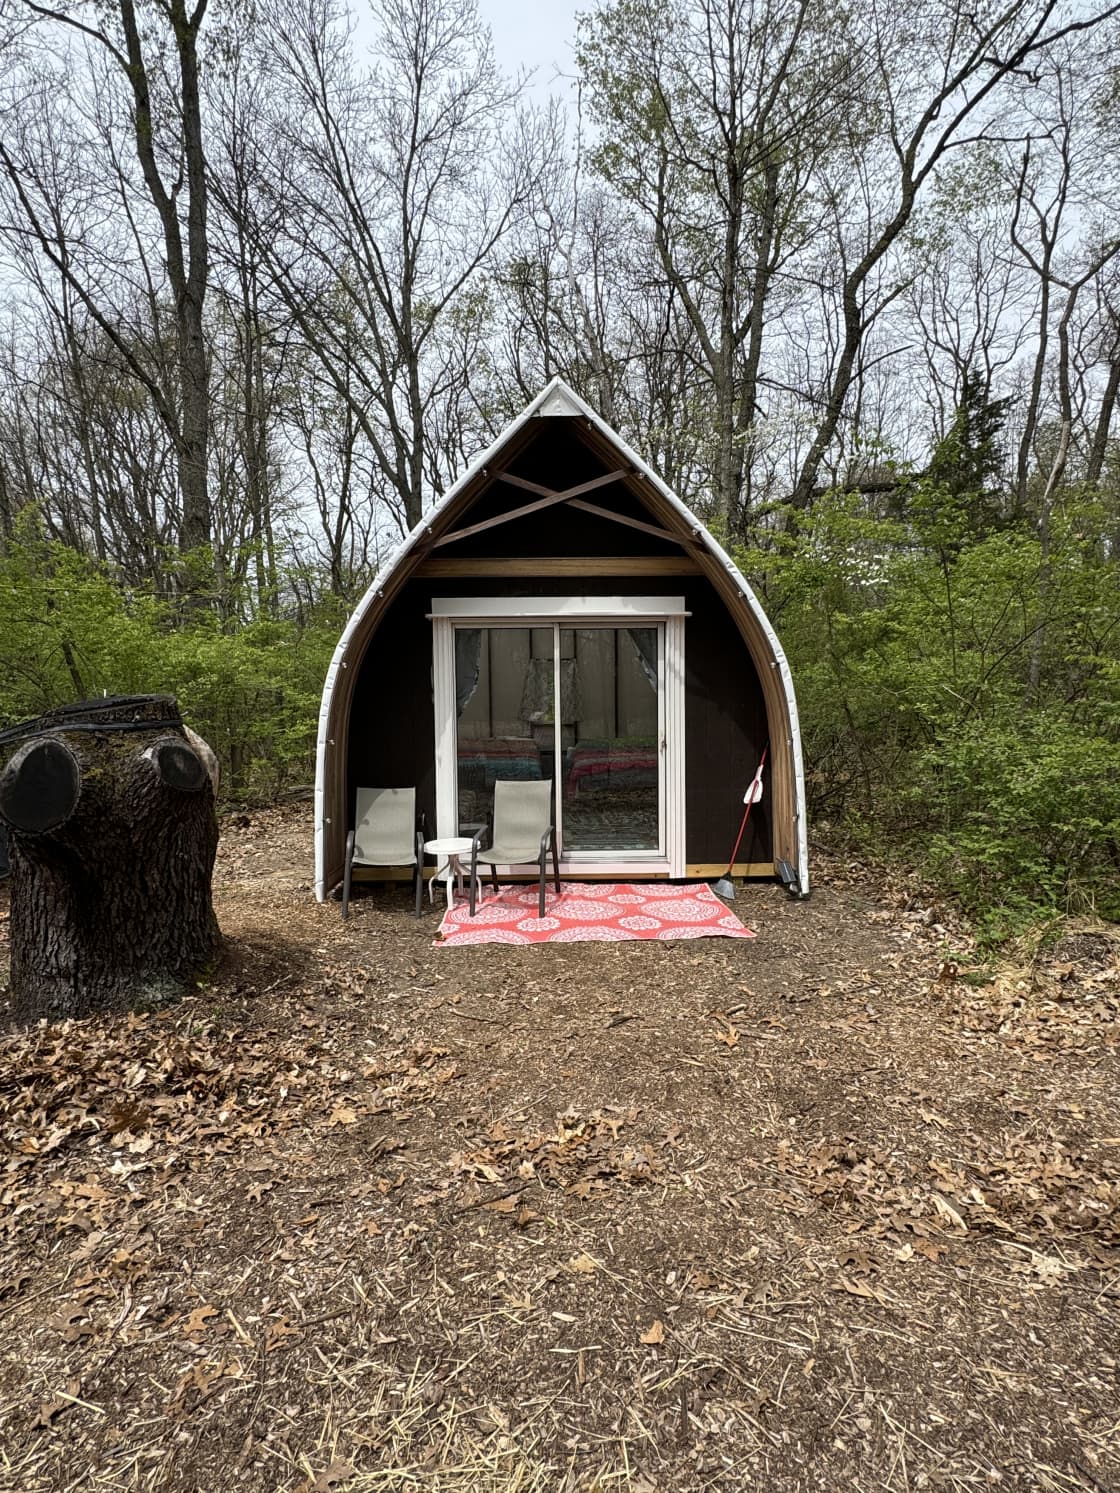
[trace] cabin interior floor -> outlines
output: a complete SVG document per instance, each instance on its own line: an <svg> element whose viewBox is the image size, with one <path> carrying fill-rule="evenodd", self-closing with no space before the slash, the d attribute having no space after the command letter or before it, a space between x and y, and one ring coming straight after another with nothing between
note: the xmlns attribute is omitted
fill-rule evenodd
<svg viewBox="0 0 1120 1493"><path fill-rule="evenodd" d="M598 851L619 852L634 850L656 851L659 843L658 795L656 786L621 792L615 791L598 799L593 794L575 798L564 804L563 839L565 852L580 851Z"/></svg>

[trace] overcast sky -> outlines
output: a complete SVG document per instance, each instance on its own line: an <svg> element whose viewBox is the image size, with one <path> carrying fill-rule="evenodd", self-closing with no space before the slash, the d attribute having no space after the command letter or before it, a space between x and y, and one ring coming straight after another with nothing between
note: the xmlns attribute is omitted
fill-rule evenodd
<svg viewBox="0 0 1120 1493"><path fill-rule="evenodd" d="M541 4L539 0L479 0L480 15L492 32L497 60L506 71L514 71L520 67L535 69L535 85L548 91L557 72L571 76L574 70L572 47L576 29L575 10L592 8L589 0L556 0L549 4Z"/></svg>

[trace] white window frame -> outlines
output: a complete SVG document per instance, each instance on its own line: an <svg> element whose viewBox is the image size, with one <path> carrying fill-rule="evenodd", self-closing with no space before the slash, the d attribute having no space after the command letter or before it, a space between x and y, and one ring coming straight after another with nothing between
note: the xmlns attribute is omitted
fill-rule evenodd
<svg viewBox="0 0 1120 1493"><path fill-rule="evenodd" d="M595 620L626 625L635 617L662 620L672 617L687 617L684 598L679 596L600 596L583 594L570 596L433 598L430 617L501 623L516 623L531 620L536 623L557 622L563 624L572 619Z"/></svg>
<svg viewBox="0 0 1120 1493"><path fill-rule="evenodd" d="M664 624L659 660L659 746L662 774L661 813L664 853L634 851L609 860L597 858L595 852L576 852L560 858L561 874L596 873L606 876L655 871L670 877L685 877L685 621L688 615L682 596L596 596L583 595L563 597L443 597L433 599L430 615L433 626L433 697L435 724L437 831L441 838L458 835L454 628L466 622L481 626L553 625L554 629L578 621L630 626L638 619ZM517 868L505 867L498 874L509 874Z"/></svg>

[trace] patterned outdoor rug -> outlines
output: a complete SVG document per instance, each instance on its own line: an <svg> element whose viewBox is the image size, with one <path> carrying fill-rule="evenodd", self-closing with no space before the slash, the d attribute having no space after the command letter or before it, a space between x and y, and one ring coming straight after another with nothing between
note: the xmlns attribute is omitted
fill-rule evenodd
<svg viewBox="0 0 1120 1493"><path fill-rule="evenodd" d="M622 941L634 939L672 940L711 937L751 938L755 936L705 884L594 884L562 882L560 895L548 887L545 918L537 917L538 888L524 884L501 886L497 894L491 890L477 905L473 920L465 898L445 915L435 942L442 946L463 946L490 943L521 945L543 942Z"/></svg>

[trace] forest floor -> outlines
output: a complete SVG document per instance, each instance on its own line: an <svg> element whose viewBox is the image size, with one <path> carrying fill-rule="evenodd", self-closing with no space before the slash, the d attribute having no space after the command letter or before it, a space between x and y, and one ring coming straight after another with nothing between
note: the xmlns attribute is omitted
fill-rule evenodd
<svg viewBox="0 0 1120 1493"><path fill-rule="evenodd" d="M1077 923L1021 964L979 968L965 931L912 887L822 853L812 899L799 904L771 885L741 889L735 905L757 939L439 949L437 909L414 921L406 889L370 888L348 921L311 899L308 808L227 818L219 853L216 899L227 948L212 981L171 1010L6 1031L0 1048L0 1488L6 1493L88 1490L514 1493L690 1493L694 1490L1120 1490L1120 930Z"/></svg>

